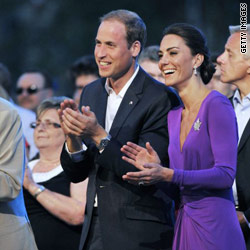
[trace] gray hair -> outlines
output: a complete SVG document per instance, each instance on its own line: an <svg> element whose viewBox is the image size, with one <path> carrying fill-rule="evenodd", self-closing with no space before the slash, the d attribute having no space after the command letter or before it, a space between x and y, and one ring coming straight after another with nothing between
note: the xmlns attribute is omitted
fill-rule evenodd
<svg viewBox="0 0 250 250"><path fill-rule="evenodd" d="M108 13L101 17L100 20L101 22L109 20L116 20L124 24L126 29L127 36L126 37L128 45L129 49L135 41L139 41L141 44L141 50L142 50L146 42L147 37L146 26L145 24L138 14L134 12L122 9L118 10L115 10Z"/></svg>
<svg viewBox="0 0 250 250"><path fill-rule="evenodd" d="M39 118L42 114L43 112L48 110L51 109L56 109L56 110L60 108L60 103L67 99L71 99L70 98L63 96L55 96L46 99L41 102L37 108L36 113L36 117Z"/></svg>
<svg viewBox="0 0 250 250"><path fill-rule="evenodd" d="M139 57L139 63L141 63L147 60L158 63L159 62L159 58L158 54L159 50L159 46L157 45L150 45L152 46L145 47L142 51Z"/></svg>
<svg viewBox="0 0 250 250"><path fill-rule="evenodd" d="M247 24L246 27L248 29L244 30L241 27L241 25L234 25L236 26L230 25L229 27L229 31L231 35L235 33L237 33L242 32L247 34L247 52L248 53L244 54L245 59L249 59L250 57L250 24Z"/></svg>

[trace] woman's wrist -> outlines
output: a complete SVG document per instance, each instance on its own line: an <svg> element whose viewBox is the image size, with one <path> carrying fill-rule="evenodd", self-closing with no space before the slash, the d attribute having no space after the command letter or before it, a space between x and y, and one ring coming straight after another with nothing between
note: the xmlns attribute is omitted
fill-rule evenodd
<svg viewBox="0 0 250 250"><path fill-rule="evenodd" d="M39 195L44 191L45 191L45 187L43 185L39 185L39 187L38 187L33 195L34 198L36 199L38 196Z"/></svg>
<svg viewBox="0 0 250 250"><path fill-rule="evenodd" d="M42 185L40 185L36 183L33 183L29 185L29 189L28 190L31 195L35 198L42 192L44 191L45 187Z"/></svg>
<svg viewBox="0 0 250 250"><path fill-rule="evenodd" d="M171 182L173 178L174 172L174 170L172 169L167 168L163 168L164 174L163 173L164 177L164 181L169 182Z"/></svg>

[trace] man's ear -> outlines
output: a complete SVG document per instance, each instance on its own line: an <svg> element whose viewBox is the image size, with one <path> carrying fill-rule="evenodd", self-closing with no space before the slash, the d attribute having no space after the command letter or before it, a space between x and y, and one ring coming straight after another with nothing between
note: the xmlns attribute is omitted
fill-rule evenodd
<svg viewBox="0 0 250 250"><path fill-rule="evenodd" d="M250 58L248 58L247 60L246 58L247 66L247 74L250 74Z"/></svg>
<svg viewBox="0 0 250 250"><path fill-rule="evenodd" d="M133 57L135 58L139 55L141 48L141 43L138 41L136 41L131 45L130 50L131 52Z"/></svg>

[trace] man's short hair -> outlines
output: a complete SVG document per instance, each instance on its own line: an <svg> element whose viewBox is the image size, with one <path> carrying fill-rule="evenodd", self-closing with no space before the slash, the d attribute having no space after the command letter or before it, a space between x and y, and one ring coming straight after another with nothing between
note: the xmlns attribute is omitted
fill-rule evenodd
<svg viewBox="0 0 250 250"><path fill-rule="evenodd" d="M141 63L147 60L157 63L159 62L159 58L158 54L159 50L159 46L157 45L150 45L152 46L145 47L142 51L139 57L139 63Z"/></svg>
<svg viewBox="0 0 250 250"><path fill-rule="evenodd" d="M99 73L97 64L96 63L94 55L84 55L76 60L70 68L69 71L70 77L73 83L75 83L76 78L82 75L94 75L98 77L99 77Z"/></svg>
<svg viewBox="0 0 250 250"><path fill-rule="evenodd" d="M35 73L39 74L43 77L44 81L44 88L48 88L53 90L54 88L53 82L51 76L47 73L49 72L42 70L38 69L34 68L36 69L29 69L22 73L22 74L19 78L23 75L26 74Z"/></svg>
<svg viewBox="0 0 250 250"><path fill-rule="evenodd" d="M231 35L235 33L242 32L247 34L247 51L245 55L244 53L244 57L247 59L249 59L250 57L250 24L245 25L247 26L247 29L246 30L242 30L240 25L233 25L235 26L231 25L229 27L229 31Z"/></svg>
<svg viewBox="0 0 250 250"><path fill-rule="evenodd" d="M120 10L115 10L108 13L101 17L100 20L101 22L109 20L115 20L119 21L124 24L126 28L128 48L130 48L135 41L139 41L141 44L141 52L146 42L147 37L146 26L142 19L141 18L137 13L130 11L122 9L118 9Z"/></svg>

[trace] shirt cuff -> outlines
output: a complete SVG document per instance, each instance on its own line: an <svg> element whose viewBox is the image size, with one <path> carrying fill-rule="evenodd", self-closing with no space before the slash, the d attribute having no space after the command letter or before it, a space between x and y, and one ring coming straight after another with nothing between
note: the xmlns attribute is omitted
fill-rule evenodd
<svg viewBox="0 0 250 250"><path fill-rule="evenodd" d="M66 150L73 162L78 162L82 161L84 156L83 155L86 150L87 150L87 146L83 143L82 144L82 149L79 151L72 153L68 150L67 143L65 143L65 148Z"/></svg>
<svg viewBox="0 0 250 250"><path fill-rule="evenodd" d="M246 222L248 227L250 228L250 224L244 214L243 212L243 216Z"/></svg>

